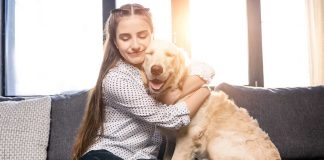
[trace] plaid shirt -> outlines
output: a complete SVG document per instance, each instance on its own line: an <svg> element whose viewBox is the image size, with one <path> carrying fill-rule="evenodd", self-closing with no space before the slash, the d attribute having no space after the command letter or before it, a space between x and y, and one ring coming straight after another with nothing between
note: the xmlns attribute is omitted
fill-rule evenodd
<svg viewBox="0 0 324 160"><path fill-rule="evenodd" d="M89 151L94 150L105 149L124 159L156 159L162 139L156 127L160 127L176 129L189 124L190 120L189 116L189 112L185 103L181 102L177 104L168 106L158 102L149 95L142 81L139 69L120 60L115 67L110 70L103 81L103 98L106 108L106 112L104 126L104 135L99 135L95 144L90 147Z"/></svg>

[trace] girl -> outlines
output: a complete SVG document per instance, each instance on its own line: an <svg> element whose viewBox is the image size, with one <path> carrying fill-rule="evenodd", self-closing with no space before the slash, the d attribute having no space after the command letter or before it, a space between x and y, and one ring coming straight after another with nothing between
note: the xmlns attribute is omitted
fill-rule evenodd
<svg viewBox="0 0 324 160"><path fill-rule="evenodd" d="M162 140L156 126L172 129L176 129L188 125L190 119L196 112L205 99L209 96L210 91L201 86L211 79L214 74L212 69L205 65L195 70L202 73L192 73L185 82L185 90L181 91L177 90L163 97L162 103L158 102L147 93L142 81L140 73L141 66L145 57L145 50L150 43L153 37L153 27L151 15L148 9L138 4L126 4L119 8L112 10L106 24L106 40L104 44L104 56L96 86L89 95L88 103L85 114L74 145L72 156L74 160L79 159L85 160L94 159L157 159L160 144ZM171 104L181 97L191 92L195 92L183 102L169 106L165 104Z"/></svg>

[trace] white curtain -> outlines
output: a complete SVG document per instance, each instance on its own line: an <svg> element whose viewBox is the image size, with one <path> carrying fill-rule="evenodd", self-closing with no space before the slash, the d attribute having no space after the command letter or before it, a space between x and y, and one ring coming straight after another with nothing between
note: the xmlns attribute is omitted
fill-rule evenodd
<svg viewBox="0 0 324 160"><path fill-rule="evenodd" d="M306 0L306 3L308 15L309 36L310 56L310 77L311 85L324 85L324 0Z"/></svg>

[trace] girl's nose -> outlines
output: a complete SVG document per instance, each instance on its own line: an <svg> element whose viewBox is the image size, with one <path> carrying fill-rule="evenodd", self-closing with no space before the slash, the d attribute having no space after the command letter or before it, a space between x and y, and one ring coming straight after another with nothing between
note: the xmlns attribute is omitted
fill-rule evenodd
<svg viewBox="0 0 324 160"><path fill-rule="evenodd" d="M132 50L135 51L139 51L140 49L140 44L139 44L137 39L134 39L131 45Z"/></svg>

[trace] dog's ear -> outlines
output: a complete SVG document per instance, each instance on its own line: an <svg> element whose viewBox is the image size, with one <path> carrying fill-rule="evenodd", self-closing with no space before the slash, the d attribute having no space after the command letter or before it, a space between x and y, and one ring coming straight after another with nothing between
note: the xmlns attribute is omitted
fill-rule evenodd
<svg viewBox="0 0 324 160"><path fill-rule="evenodd" d="M140 71L142 80L145 87L146 88L148 88L148 82L144 69L145 62L146 62L144 58L144 62L142 64Z"/></svg>
<svg viewBox="0 0 324 160"><path fill-rule="evenodd" d="M148 80L144 71L144 69L141 69L140 72L143 83L146 89L147 87L148 89Z"/></svg>
<svg viewBox="0 0 324 160"><path fill-rule="evenodd" d="M187 59L188 54L184 49L180 48L178 48L177 61L178 61L177 64L178 66L177 67L179 76L177 77L179 77L178 82L178 88L181 89L182 89L184 81L186 77L187 75L188 77L189 71L187 66L188 62L188 57Z"/></svg>

